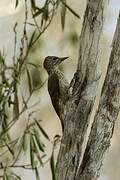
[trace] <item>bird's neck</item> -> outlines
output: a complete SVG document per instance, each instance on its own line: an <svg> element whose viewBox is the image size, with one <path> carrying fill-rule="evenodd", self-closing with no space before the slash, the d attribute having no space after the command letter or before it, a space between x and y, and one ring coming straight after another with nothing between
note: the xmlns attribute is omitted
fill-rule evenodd
<svg viewBox="0 0 120 180"><path fill-rule="evenodd" d="M48 74L51 75L55 73L57 74L61 73L61 72L58 67L55 67L47 69Z"/></svg>

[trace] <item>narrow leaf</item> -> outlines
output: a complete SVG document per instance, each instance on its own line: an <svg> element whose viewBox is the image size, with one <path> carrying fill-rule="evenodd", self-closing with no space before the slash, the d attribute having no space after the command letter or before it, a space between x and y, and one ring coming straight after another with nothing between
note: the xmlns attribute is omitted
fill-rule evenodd
<svg viewBox="0 0 120 180"><path fill-rule="evenodd" d="M43 8L39 9L37 7L37 13L36 11L33 15L33 19L34 18L38 16L42 13L44 13L44 9Z"/></svg>
<svg viewBox="0 0 120 180"><path fill-rule="evenodd" d="M35 166L34 161L35 163L34 156L34 152L33 143L32 134L30 137L30 155L31 165L34 170Z"/></svg>
<svg viewBox="0 0 120 180"><path fill-rule="evenodd" d="M10 176L10 180L14 178L14 180L21 180L21 177L16 174L13 172L11 172Z"/></svg>
<svg viewBox="0 0 120 180"><path fill-rule="evenodd" d="M44 9L44 17L45 21L47 21L49 16L48 5L46 5Z"/></svg>
<svg viewBox="0 0 120 180"><path fill-rule="evenodd" d="M36 68L38 68L38 65L31 62L26 63L29 65L31 65Z"/></svg>
<svg viewBox="0 0 120 180"><path fill-rule="evenodd" d="M32 94L32 88L33 90L32 85L32 80L31 75L28 69L26 69L28 81L29 91L30 94Z"/></svg>
<svg viewBox="0 0 120 180"><path fill-rule="evenodd" d="M9 151L13 157L14 158L15 157L14 152L8 144L6 144L7 147Z"/></svg>
<svg viewBox="0 0 120 180"><path fill-rule="evenodd" d="M27 134L24 134L23 139L22 148L23 146L23 151L26 152L28 147L27 146L28 142L27 141Z"/></svg>
<svg viewBox="0 0 120 180"><path fill-rule="evenodd" d="M33 10L35 11L35 9L36 5L35 0L31 0L31 5Z"/></svg>
<svg viewBox="0 0 120 180"><path fill-rule="evenodd" d="M57 9L60 3L60 0L57 0L56 3L56 4Z"/></svg>
<svg viewBox="0 0 120 180"><path fill-rule="evenodd" d="M31 47L36 33L36 30L33 31L35 32L33 32L29 42L28 49L28 51Z"/></svg>
<svg viewBox="0 0 120 180"><path fill-rule="evenodd" d="M27 109L27 103L24 98L22 94L22 98L25 109Z"/></svg>
<svg viewBox="0 0 120 180"><path fill-rule="evenodd" d="M3 180L6 180L6 175L4 175L3 178Z"/></svg>
<svg viewBox="0 0 120 180"><path fill-rule="evenodd" d="M42 28L44 20L44 14L42 14L41 23L41 28Z"/></svg>
<svg viewBox="0 0 120 180"><path fill-rule="evenodd" d="M38 137L36 133L34 135L35 139L40 151L45 152L44 147L45 147L43 143L41 142L39 137Z"/></svg>
<svg viewBox="0 0 120 180"><path fill-rule="evenodd" d="M61 20L62 32L64 30L65 26L66 12L66 7L63 3L62 5L61 14Z"/></svg>
<svg viewBox="0 0 120 180"><path fill-rule="evenodd" d="M41 166L43 167L43 164L42 159L38 153L36 155L38 160L39 160Z"/></svg>
<svg viewBox="0 0 120 180"><path fill-rule="evenodd" d="M18 6L19 0L16 0L15 7L16 8Z"/></svg>
<svg viewBox="0 0 120 180"><path fill-rule="evenodd" d="M52 176L52 180L56 180L55 167L54 154L53 152L50 160L50 165Z"/></svg>
<svg viewBox="0 0 120 180"><path fill-rule="evenodd" d="M36 141L32 135L33 145L34 146L34 152L37 157L37 158L39 160L40 163L43 166L43 163L41 158L39 154L39 151L36 143ZM34 167L37 167L34 165ZM35 164L35 163L34 163Z"/></svg>
<svg viewBox="0 0 120 180"><path fill-rule="evenodd" d="M47 4L48 6L49 0L46 0L44 6L45 8L46 6Z"/></svg>
<svg viewBox="0 0 120 180"><path fill-rule="evenodd" d="M80 19L80 16L69 6L63 1L65 0L60 1L65 5L68 10L75 16Z"/></svg>
<svg viewBox="0 0 120 180"><path fill-rule="evenodd" d="M8 174L7 174L4 176L4 180L10 180L10 178Z"/></svg>
<svg viewBox="0 0 120 180"><path fill-rule="evenodd" d="M38 127L46 139L50 140L49 137L40 124L36 119L35 121Z"/></svg>
<svg viewBox="0 0 120 180"><path fill-rule="evenodd" d="M0 64L4 64L5 62L5 61L0 51Z"/></svg>
<svg viewBox="0 0 120 180"><path fill-rule="evenodd" d="M19 115L19 102L17 90L17 87L15 87L14 90L14 99L13 112L15 118L17 118Z"/></svg>
<svg viewBox="0 0 120 180"><path fill-rule="evenodd" d="M40 180L39 172L37 168L35 168L35 170L36 180Z"/></svg>

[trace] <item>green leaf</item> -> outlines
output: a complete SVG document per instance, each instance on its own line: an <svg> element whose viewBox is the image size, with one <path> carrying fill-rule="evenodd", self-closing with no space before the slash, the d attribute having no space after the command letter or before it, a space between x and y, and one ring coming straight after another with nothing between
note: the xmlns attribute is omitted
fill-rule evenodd
<svg viewBox="0 0 120 180"><path fill-rule="evenodd" d="M35 0L31 0L31 5L33 10L35 11L36 7L36 4Z"/></svg>
<svg viewBox="0 0 120 180"><path fill-rule="evenodd" d="M36 119L35 121L38 127L46 139L50 140L49 137L40 124Z"/></svg>
<svg viewBox="0 0 120 180"><path fill-rule="evenodd" d="M6 180L6 175L4 175L3 178L3 180Z"/></svg>
<svg viewBox="0 0 120 180"><path fill-rule="evenodd" d="M22 99L24 106L25 110L26 109L28 108L27 103L22 94Z"/></svg>
<svg viewBox="0 0 120 180"><path fill-rule="evenodd" d="M2 55L1 56L1 51L0 53L0 64L4 64L5 62L5 61Z"/></svg>
<svg viewBox="0 0 120 180"><path fill-rule="evenodd" d="M55 167L54 154L54 153L53 151L50 161L50 166L52 174L52 180L56 180Z"/></svg>
<svg viewBox="0 0 120 180"><path fill-rule="evenodd" d="M40 180L39 172L37 168L35 168L35 170L36 180Z"/></svg>
<svg viewBox="0 0 120 180"><path fill-rule="evenodd" d="M7 144L6 145L9 151L13 157L14 159L15 157L14 152L11 147Z"/></svg>
<svg viewBox="0 0 120 180"><path fill-rule="evenodd" d="M42 159L39 154L35 154L37 155L37 159L39 160L41 166L43 167L43 164Z"/></svg>
<svg viewBox="0 0 120 180"><path fill-rule="evenodd" d="M62 5L61 14L61 22L62 30L64 30L65 26L66 12L66 7L63 3ZM63 0L65 1L67 0Z"/></svg>
<svg viewBox="0 0 120 180"><path fill-rule="evenodd" d="M35 32L33 32L29 42L28 49L28 51L31 47L36 33L36 30L33 31Z"/></svg>
<svg viewBox="0 0 120 180"><path fill-rule="evenodd" d="M48 4L45 4L47 5L43 8L43 12L41 22L41 29L42 27L44 22L46 22L48 20L49 16Z"/></svg>
<svg viewBox="0 0 120 180"><path fill-rule="evenodd" d="M21 180L21 177L16 174L13 172L9 172L5 173L5 174L3 178L3 180Z"/></svg>
<svg viewBox="0 0 120 180"><path fill-rule="evenodd" d="M19 115L19 101L18 96L17 87L13 88L15 89L14 92L14 103L13 110L14 116L16 119Z"/></svg>
<svg viewBox="0 0 120 180"><path fill-rule="evenodd" d="M19 2L19 0L16 0L15 7L16 8L18 6Z"/></svg>
<svg viewBox="0 0 120 180"><path fill-rule="evenodd" d="M39 148L40 151L45 152L44 148L45 146L41 141L37 133L35 132L34 136L37 144Z"/></svg>
<svg viewBox="0 0 120 180"><path fill-rule="evenodd" d="M33 144L34 148L34 152L41 165L43 166L43 164L42 160L40 156L38 147L36 143L37 143L35 138L33 134L32 136ZM34 167L36 167L36 164L34 162Z"/></svg>
<svg viewBox="0 0 120 180"><path fill-rule="evenodd" d="M23 146L23 151L26 152L28 148L27 144L28 145L27 139L28 141L27 136L27 134L24 134L23 139L22 148Z"/></svg>
<svg viewBox="0 0 120 180"><path fill-rule="evenodd" d="M11 105L14 105L14 103L11 98L11 96L9 96L8 101L8 106L11 107Z"/></svg>
<svg viewBox="0 0 120 180"><path fill-rule="evenodd" d="M44 13L44 8L40 8L42 9L36 7L37 13L36 11L33 15L33 19L34 18L38 16L42 13Z"/></svg>
<svg viewBox="0 0 120 180"><path fill-rule="evenodd" d="M11 172L10 176L10 180L21 180L21 177L16 174L13 172Z"/></svg>
<svg viewBox="0 0 120 180"><path fill-rule="evenodd" d="M38 68L40 66L31 62L26 63L29 65L31 65L36 68Z"/></svg>
<svg viewBox="0 0 120 180"><path fill-rule="evenodd" d="M41 28L42 28L44 20L44 14L42 14L41 23Z"/></svg>
<svg viewBox="0 0 120 180"><path fill-rule="evenodd" d="M49 16L48 5L46 5L44 9L44 17L45 21L47 21Z"/></svg>
<svg viewBox="0 0 120 180"><path fill-rule="evenodd" d="M71 7L66 4L64 0L60 1L63 3L61 4L64 4L69 11L75 16L80 19L80 17Z"/></svg>
<svg viewBox="0 0 120 180"><path fill-rule="evenodd" d="M30 94L32 94L33 87L32 89L33 86L32 85L32 80L31 75L28 69L26 69L28 81L29 91Z"/></svg>
<svg viewBox="0 0 120 180"><path fill-rule="evenodd" d="M70 33L68 37L70 42L72 45L76 45L79 39L78 35L76 31L74 31Z"/></svg>
<svg viewBox="0 0 120 180"><path fill-rule="evenodd" d="M46 0L44 4L44 7L49 6L47 5L51 2L48 2L51 0Z"/></svg>
<svg viewBox="0 0 120 180"><path fill-rule="evenodd" d="M10 180L9 174L8 176L7 173L4 177L4 180Z"/></svg>
<svg viewBox="0 0 120 180"><path fill-rule="evenodd" d="M32 135L30 135L30 157L31 165L34 170L35 167L35 159L34 148Z"/></svg>
<svg viewBox="0 0 120 180"><path fill-rule="evenodd" d="M57 9L60 3L60 0L57 0L56 3L56 4Z"/></svg>

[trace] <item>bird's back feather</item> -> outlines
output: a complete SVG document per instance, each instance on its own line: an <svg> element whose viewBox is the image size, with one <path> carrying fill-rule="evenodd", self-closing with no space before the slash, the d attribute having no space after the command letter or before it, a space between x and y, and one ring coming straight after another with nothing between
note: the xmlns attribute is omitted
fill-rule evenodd
<svg viewBox="0 0 120 180"><path fill-rule="evenodd" d="M60 117L59 106L59 100L60 92L59 85L59 81L58 77L56 73L54 73L49 77L48 82L48 91L50 95L53 106L58 116Z"/></svg>

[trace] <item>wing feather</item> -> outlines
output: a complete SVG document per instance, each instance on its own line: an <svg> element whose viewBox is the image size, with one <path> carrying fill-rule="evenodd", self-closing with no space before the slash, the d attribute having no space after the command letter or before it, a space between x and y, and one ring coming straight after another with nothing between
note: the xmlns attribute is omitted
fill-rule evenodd
<svg viewBox="0 0 120 180"><path fill-rule="evenodd" d="M48 91L50 95L53 106L58 116L60 117L59 104L59 98L60 94L59 83L58 75L54 73L54 74L51 75L48 80Z"/></svg>

